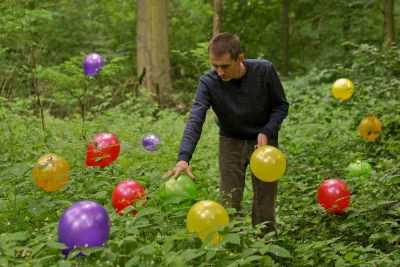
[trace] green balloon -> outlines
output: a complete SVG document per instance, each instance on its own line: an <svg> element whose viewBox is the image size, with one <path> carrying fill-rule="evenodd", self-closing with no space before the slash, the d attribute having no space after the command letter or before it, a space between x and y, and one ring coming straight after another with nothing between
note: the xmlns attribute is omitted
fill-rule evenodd
<svg viewBox="0 0 400 267"><path fill-rule="evenodd" d="M367 161L363 160L358 160L354 162L349 164L347 168L348 173L348 177L352 178L353 177L359 176L360 177L367 177L371 176L370 171L372 171L372 167Z"/></svg>
<svg viewBox="0 0 400 267"><path fill-rule="evenodd" d="M161 188L159 193L160 199L161 204L168 210L177 209L181 209L191 207L192 201L197 195L197 189L196 185L193 180L186 175L182 174L176 179L173 177L169 178Z"/></svg>

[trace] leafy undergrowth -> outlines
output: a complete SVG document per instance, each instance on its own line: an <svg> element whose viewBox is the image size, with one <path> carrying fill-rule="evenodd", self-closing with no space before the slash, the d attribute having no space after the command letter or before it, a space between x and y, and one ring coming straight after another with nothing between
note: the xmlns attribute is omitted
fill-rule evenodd
<svg viewBox="0 0 400 267"><path fill-rule="evenodd" d="M0 157L0 266L396 266L400 265L398 243L400 235L399 113L399 82L389 74L370 79L361 60L351 69L338 68L337 72L327 71L317 72L285 83L288 99L291 104L289 115L282 126L280 137L280 147L287 159L287 171L280 180L277 208L277 220L280 234L278 240L269 235L263 239L254 238L260 230L251 228L251 204L252 196L250 179L246 180L242 217L235 218L222 230L225 240L216 246L204 245L195 234L188 233L185 222L187 210L166 211L161 207L158 196L162 174L174 166L181 137L187 117L169 110L160 111L139 103L129 102L95 117L88 117L84 124L79 117L60 120L46 114L46 131L42 133L40 122L29 108L27 100L18 100L12 103L3 102L0 111L1 122ZM91 200L102 204L107 210L112 223L111 233L105 246L83 249L87 256L74 258L83 248L76 248L66 260L62 260L61 250L64 246L58 242L57 229L59 218L67 207L80 200ZM219 200L217 154L218 129L210 112L203 129L203 134L191 164L199 194L196 200ZM32 168L38 158L46 153L55 153L66 158L71 166L71 178L61 190L49 193L38 188L32 178ZM121 154L115 162L103 169L84 166L88 139L100 132L112 132L121 141ZM144 208L139 204L135 208L141 211L135 216L119 216L111 205L111 193L119 182L128 179L137 180L146 189L147 203ZM351 204L344 214L332 214L325 212L316 199L317 188L321 182L329 177L343 179L351 191ZM381 120L384 130L376 141L365 140L358 134L358 123L371 112ZM344 75L351 79L355 85L355 95L346 102L332 98L330 88L332 80ZM346 177L346 166L357 159L368 160L373 168L371 177ZM157 152L148 152L141 146L141 138L151 131L159 136L163 143ZM379 57L367 46L364 52L372 59Z"/></svg>

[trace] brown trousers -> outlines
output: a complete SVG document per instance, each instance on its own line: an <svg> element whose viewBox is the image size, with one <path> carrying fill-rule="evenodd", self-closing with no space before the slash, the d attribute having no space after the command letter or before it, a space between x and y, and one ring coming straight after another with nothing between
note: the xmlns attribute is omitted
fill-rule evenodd
<svg viewBox="0 0 400 267"><path fill-rule="evenodd" d="M241 206L245 184L245 178L247 166L249 165L251 156L254 151L254 147L257 143L257 140L241 140L220 136L219 139L219 155L218 155L220 175L220 182L221 204L226 207L231 207L240 212ZM252 224L255 226L263 222L267 222L266 226L263 230L261 236L273 231L275 231L275 236L277 236L277 230L275 224L275 211L277 195L278 182L263 182L257 178L252 174L253 199L252 212ZM278 139L268 140L268 144L278 148Z"/></svg>

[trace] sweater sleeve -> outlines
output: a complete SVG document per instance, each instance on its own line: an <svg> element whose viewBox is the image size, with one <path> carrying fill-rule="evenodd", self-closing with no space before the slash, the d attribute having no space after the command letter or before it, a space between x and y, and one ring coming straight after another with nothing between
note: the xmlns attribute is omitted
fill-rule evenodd
<svg viewBox="0 0 400 267"><path fill-rule="evenodd" d="M179 149L178 161L183 159L189 163L190 159L191 159L197 144L201 136L202 130L203 125L205 120L207 111L211 105L211 98L208 92L208 88L206 84L200 79L200 80L196 94L190 113L182 138Z"/></svg>
<svg viewBox="0 0 400 267"><path fill-rule="evenodd" d="M271 112L269 120L267 124L261 129L261 133L265 134L269 138L278 132L282 123L282 121L286 118L288 114L289 104L286 99L286 96L283 87L276 71L275 67L271 63L271 65L268 71L268 83L269 102L271 106Z"/></svg>

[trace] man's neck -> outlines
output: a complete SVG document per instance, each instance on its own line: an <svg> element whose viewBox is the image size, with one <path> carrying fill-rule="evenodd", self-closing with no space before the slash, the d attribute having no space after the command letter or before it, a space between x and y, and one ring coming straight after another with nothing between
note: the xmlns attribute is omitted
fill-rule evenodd
<svg viewBox="0 0 400 267"><path fill-rule="evenodd" d="M242 61L240 64L240 77L237 78L240 79L244 77L247 71L246 67Z"/></svg>

